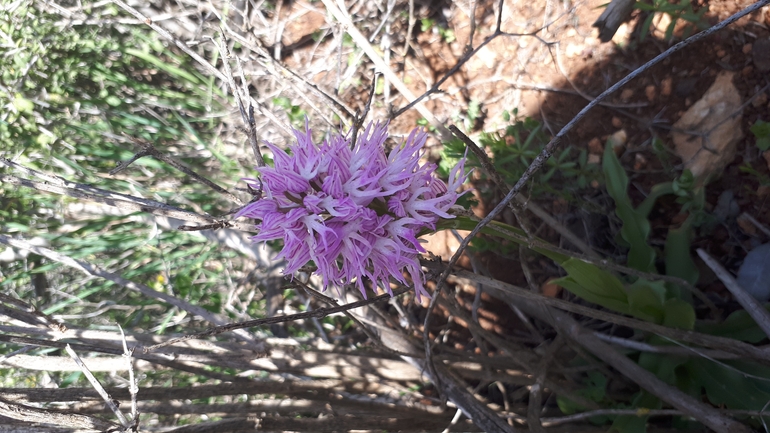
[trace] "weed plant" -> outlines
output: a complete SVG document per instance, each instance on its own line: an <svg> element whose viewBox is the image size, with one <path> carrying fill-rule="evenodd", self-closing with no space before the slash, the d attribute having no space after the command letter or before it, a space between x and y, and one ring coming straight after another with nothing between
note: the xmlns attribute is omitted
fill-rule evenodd
<svg viewBox="0 0 770 433"><path fill-rule="evenodd" d="M39 9L30 2L17 2L16 7L0 8L0 29L7 38L6 54L0 57L0 104L7 109L0 116L0 155L32 168L77 182L217 215L230 211L228 202L166 164L146 156L113 177L107 173L119 163L128 160L146 141L204 174L217 172L216 180L236 183L245 172L235 159L225 155L215 132L226 102L212 79L197 72L188 59L168 49L148 27L113 25L70 25L68 21ZM234 253L214 247L198 234L178 231L139 214L116 214L96 205L82 206L81 202L65 197L46 195L4 184L0 193L0 233L46 240L56 252L94 263L107 270L214 311L221 312L221 275L227 268L239 266ZM84 278L80 274L34 254L0 264L0 291L33 302L44 314L68 313L68 323L84 326L126 326L161 333L179 323L179 312L103 280ZM61 379L60 385L72 384L79 375ZM107 17L118 14L115 6L107 6ZM94 321L86 312L103 311ZM8 378L15 374L3 369Z"/></svg>

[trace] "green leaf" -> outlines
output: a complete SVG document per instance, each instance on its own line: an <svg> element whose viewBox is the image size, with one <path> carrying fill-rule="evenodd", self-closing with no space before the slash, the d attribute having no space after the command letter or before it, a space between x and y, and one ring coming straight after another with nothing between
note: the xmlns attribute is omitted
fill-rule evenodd
<svg viewBox="0 0 770 433"><path fill-rule="evenodd" d="M16 94L13 101L13 105L16 110L22 113L28 112L31 113L34 108L34 103L30 100L25 98L20 94Z"/></svg>
<svg viewBox="0 0 770 433"><path fill-rule="evenodd" d="M648 217L655 203L660 196L674 193L674 184L671 182L665 182L653 186L649 194L641 204L636 208L636 212L641 216Z"/></svg>
<svg viewBox="0 0 770 433"><path fill-rule="evenodd" d="M662 283L658 282L653 283L640 278L628 288L628 301L631 314L643 320L659 324L663 321L665 312L663 306L665 298L665 288Z"/></svg>
<svg viewBox="0 0 770 433"><path fill-rule="evenodd" d="M706 333L717 336L724 336L751 343L757 343L763 340L767 337L754 320L745 310L738 310L729 315L722 323L705 322L701 321L697 323L696 331ZM770 304L766 304L764 308L770 312Z"/></svg>
<svg viewBox="0 0 770 433"><path fill-rule="evenodd" d="M717 406L723 406L730 409L749 410L762 410L770 399L770 393L760 388L761 378L749 377L734 366L740 366L740 363L725 361L720 365L704 358L693 358L687 364L691 374L706 391L706 395L711 403ZM765 367L763 376L767 377L767 371Z"/></svg>
<svg viewBox="0 0 770 433"><path fill-rule="evenodd" d="M650 224L645 215L634 209L627 194L628 178L609 142L605 147L603 162L603 170L605 175L608 192L615 202L616 206L616 213L623 223L620 234L623 240L627 242L630 248L628 255L628 266L645 272L655 272L654 261L656 255L654 249L646 243L651 229Z"/></svg>
<svg viewBox="0 0 770 433"><path fill-rule="evenodd" d="M756 138L763 138L770 137L770 122L766 122L761 120L757 120L751 127L750 130Z"/></svg>
<svg viewBox="0 0 770 433"><path fill-rule="evenodd" d="M757 138L756 143L757 147L764 152L770 149L770 137L763 137L761 138Z"/></svg>
<svg viewBox="0 0 770 433"><path fill-rule="evenodd" d="M690 249L692 234L691 226L693 216L689 216L679 228L670 229L668 233L664 250L666 273L667 275L681 278L693 285L698 281L699 273L691 254Z"/></svg>
<svg viewBox="0 0 770 433"><path fill-rule="evenodd" d="M663 325L669 327L690 330L694 328L696 317L695 312L691 304L685 301L678 299L669 299L664 306L664 316Z"/></svg>
<svg viewBox="0 0 770 433"><path fill-rule="evenodd" d="M629 313L629 303L627 295L622 283L617 277L593 265L572 257L560 264L568 272L568 276L553 281L553 283L563 287L582 299L622 313Z"/></svg>

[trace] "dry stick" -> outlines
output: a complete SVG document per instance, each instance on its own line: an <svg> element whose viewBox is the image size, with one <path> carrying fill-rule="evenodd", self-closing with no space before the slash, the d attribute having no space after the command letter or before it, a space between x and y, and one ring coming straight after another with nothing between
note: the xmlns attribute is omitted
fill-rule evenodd
<svg viewBox="0 0 770 433"><path fill-rule="evenodd" d="M413 354L402 353L383 344L381 340L369 327L347 310L343 310L342 313L348 318L354 322L375 345L389 353L400 356L413 356ZM306 284L295 279L295 284L297 284L313 297L323 302L338 308L340 305L337 300L324 295Z"/></svg>
<svg viewBox="0 0 770 433"><path fill-rule="evenodd" d="M347 33L351 36L354 41L367 55L377 68L393 85L402 95L407 101L415 101L417 98L382 59L363 34L355 27L347 13L342 11L330 0L322 0L327 9L338 21L344 25ZM415 108L426 120L440 132L443 137L451 137L443 124L438 121L430 110L421 103L415 103Z"/></svg>
<svg viewBox="0 0 770 433"><path fill-rule="evenodd" d="M93 375L80 358L77 353L73 350L69 344L66 344L65 350L80 368L82 372L113 413L114 413L124 428L129 428L129 423L128 421L114 402L114 400L109 396L100 383Z"/></svg>
<svg viewBox="0 0 770 433"><path fill-rule="evenodd" d="M414 16L414 4L415 0L408 0L408 22L407 33L405 39L404 47L402 57L406 59L408 52L412 33L416 20ZM403 70L405 75L406 69Z"/></svg>
<svg viewBox="0 0 770 433"><path fill-rule="evenodd" d="M182 220L206 224L210 224L210 228L234 228L242 231L249 232L254 230L253 225L230 221L183 210L160 202L112 192L80 184L71 184L74 186L62 186L52 185L47 182L39 182L8 175L0 175L0 183L7 183L11 185L22 186L41 191L58 194L105 204L130 212L145 212L155 215L159 215ZM119 198L108 197L111 195Z"/></svg>
<svg viewBox="0 0 770 433"><path fill-rule="evenodd" d="M170 33L161 27L157 25L150 19L121 0L112 0L113 2L150 27L164 38L173 43L180 49L195 60L211 74L223 81L227 81L227 77L223 74L208 61L189 48L184 42L176 38Z"/></svg>
<svg viewBox="0 0 770 433"><path fill-rule="evenodd" d="M546 162L551 156L567 134L592 109L610 95L638 76L674 53L724 28L730 24L770 3L770 0L761 0L746 8L714 26L676 44L635 70L599 95L591 101L566 125L549 142L533 161L503 200L483 219L479 223L461 243L437 282L437 292L441 292L445 286L445 280L473 238L501 212L531 178ZM428 369L432 366L431 345L427 333L425 333L424 340ZM438 297L436 293L427 310L424 322L426 331ZM499 15L503 15L501 9ZM502 18L498 17L498 22Z"/></svg>
<svg viewBox="0 0 770 433"><path fill-rule="evenodd" d="M723 416L713 408L658 379L655 375L646 370L596 337L592 332L582 328L578 322L563 312L545 307L542 303L522 300L523 304L529 306L530 313L550 324L563 335L570 338L585 348L597 357L635 382L641 387L717 432L734 433L750 431L745 425ZM502 299L509 299L511 294L507 294Z"/></svg>
<svg viewBox="0 0 770 433"><path fill-rule="evenodd" d="M537 368L533 365L537 361L531 359L523 359L522 354L530 355L531 349L527 348L521 348L517 345L505 340L493 333L485 330L477 323L472 320L466 312L450 302L445 296L440 301L444 307L448 309L454 317L458 317L465 322L478 333L484 335L488 341L504 353L508 354L506 361L512 363L520 368L529 375L536 376ZM594 408L598 409L599 405L592 401L566 389L546 377L543 382L544 386L552 391L569 399L589 409ZM524 385L533 386L532 381Z"/></svg>
<svg viewBox="0 0 770 433"><path fill-rule="evenodd" d="M115 168L108 173L113 176L124 169L137 160L145 156L151 156L159 160L167 163L173 167L203 184L224 195L229 199L238 204L244 204L240 199L225 189L221 187L212 181L196 173L182 163L171 157L159 151L149 142L145 142L142 146L142 149L127 161L121 163Z"/></svg>
<svg viewBox="0 0 770 433"><path fill-rule="evenodd" d="M717 432L732 433L747 433L751 431L748 427L730 418L723 416L713 408L672 386L665 383L653 374L596 337L591 332L584 329L573 319L566 314L551 310L550 314L555 326L607 364L611 366L652 394L688 415L694 418L709 428Z"/></svg>
<svg viewBox="0 0 770 433"><path fill-rule="evenodd" d="M13 247L24 249L75 269L79 270L89 276L95 276L106 279L128 289L139 292L146 296L166 302L182 310L198 316L214 324L223 324L228 322L218 315L198 306L189 303L167 294L155 290L145 285L128 280L82 260L78 260L49 249L35 246L24 240L11 238L0 234L0 242ZM250 333L243 331L235 333L237 338L252 345L262 351L261 344L258 344Z"/></svg>
<svg viewBox="0 0 770 433"><path fill-rule="evenodd" d="M335 313L346 311L356 308L374 303L385 299L389 299L392 296L386 293L369 299L334 307L320 308L312 311L282 316L278 316L235 323L228 324L212 328L205 331L169 340L168 341L144 348L145 353L153 350L180 342L192 339L199 339L204 337L216 335L233 330L239 330L252 327L312 318L322 318ZM408 291L406 288L393 293L393 297L398 296Z"/></svg>
<svg viewBox="0 0 770 433"><path fill-rule="evenodd" d="M715 359L741 359L740 355L720 350L712 349L700 349L687 346L683 347L671 346L660 346L614 336L605 334L598 332L594 332L595 336L608 343L637 351L666 354L678 356L690 356L695 355L706 358Z"/></svg>
<svg viewBox="0 0 770 433"><path fill-rule="evenodd" d="M62 331L66 329L64 325L38 310L33 306L25 302L7 295L0 293L0 315L5 315L20 321L34 326L38 326L42 325L51 330L58 331ZM2 304L4 303L16 307L15 309Z"/></svg>
<svg viewBox="0 0 770 433"><path fill-rule="evenodd" d="M683 415L682 411L674 409L641 409L601 409L583 412L560 417L551 417L542 419L543 425L547 427L551 427L576 421L588 419L596 416L619 415L642 416L670 416ZM720 409L719 412L725 414L749 416L758 417L763 416L767 417L769 415L761 411L739 410L732 410Z"/></svg>
<svg viewBox="0 0 770 433"><path fill-rule="evenodd" d="M542 409L542 392L545 386L545 381L548 367L554 356L563 344L561 334L557 334L556 338L554 339L544 353L542 362L538 367L535 373L536 381L530 388L530 393L528 401L527 420L531 432L538 433L545 433L540 416Z"/></svg>
<svg viewBox="0 0 770 433"><path fill-rule="evenodd" d="M137 405L137 396L139 389L137 380L135 376L132 359L133 349L129 350L125 334L122 327L118 325L121 335L121 339L123 346L123 356L125 359L129 373L129 392L131 396L131 410L133 429L135 431L137 430L139 419Z"/></svg>
<svg viewBox="0 0 770 433"><path fill-rule="evenodd" d="M483 284L485 288L493 292L498 296L508 297L513 296L520 299L532 301L566 311L601 320L619 325L637 329L675 340L721 350L756 360L766 365L770 365L770 351L768 347L757 347L733 339L671 328L587 307L560 299L548 297L492 278L479 275L463 270L454 270L451 275L463 278ZM422 264L428 268L439 269L435 263L423 261Z"/></svg>
<svg viewBox="0 0 770 433"><path fill-rule="evenodd" d="M745 212L740 216L747 219L756 227L765 234L765 235L770 236L770 230L755 218L751 215Z"/></svg>
<svg viewBox="0 0 770 433"><path fill-rule="evenodd" d="M222 60L223 66L225 70L226 82L229 85L231 92L235 97L243 123L248 126L247 136L258 167L263 167L266 165L259 149L259 145L256 135L256 124L253 115L253 106L246 87L246 93L242 95L236 84L229 64L230 54L224 34L224 30L221 30L220 37L220 42L218 46ZM249 108L248 115L243 103L243 98L249 99ZM245 85L245 79L243 83Z"/></svg>
<svg viewBox="0 0 770 433"><path fill-rule="evenodd" d="M249 379L234 377L230 375L212 372L203 367L210 367L210 359L201 359L201 361L208 361L204 364L200 362L192 361L187 362L183 359L191 357L181 356L176 357L177 360L171 360L175 356L168 354L155 355L153 354L140 354L135 356L146 361L173 369L203 376L222 381L229 382L249 381ZM42 340L19 336L0 334L0 342L3 342L38 347L51 347L60 349L64 349L67 344L59 341ZM70 343L73 348L82 352L85 351L110 354L119 356L123 353L122 349L117 349L100 346ZM202 366L200 367L190 364L198 364Z"/></svg>
<svg viewBox="0 0 770 433"><path fill-rule="evenodd" d="M745 290L725 268L705 251L699 248L697 252L701 258L725 285L735 299L747 312L756 322L765 334L770 338L770 313L750 294Z"/></svg>
<svg viewBox="0 0 770 433"><path fill-rule="evenodd" d="M323 98L330 102L336 115L345 122L346 117L352 119L354 115L353 110L343 102L322 90L315 84L309 81L292 70L271 57L261 45L252 43L241 35L233 31L224 22L222 26L229 37L235 40L244 47L259 55L262 66L266 68L266 71L278 79L283 79L275 69L275 65L282 71L290 75L296 81L308 87Z"/></svg>
<svg viewBox="0 0 770 433"><path fill-rule="evenodd" d="M60 426L65 426L74 429L83 429L103 431L120 431L120 425L94 417L78 414L74 414L57 412L24 405L0 398L0 416L16 420L32 423L39 423Z"/></svg>
<svg viewBox="0 0 770 433"><path fill-rule="evenodd" d="M353 150L356 145L357 136L359 131L362 127L365 120L370 110L371 104L373 100L375 93L377 77L378 75L376 71L374 71L367 102L362 113L356 112L353 121L350 146Z"/></svg>
<svg viewBox="0 0 770 433"><path fill-rule="evenodd" d="M441 376L441 382L437 381L435 376L433 376L434 384L441 383L441 390L446 395L452 395L452 400L465 414L471 418L476 425L488 433L509 432L514 432L518 431L514 427L510 425L493 410L486 405L478 401L471 392L466 389L462 381L442 363L436 363L434 372Z"/></svg>

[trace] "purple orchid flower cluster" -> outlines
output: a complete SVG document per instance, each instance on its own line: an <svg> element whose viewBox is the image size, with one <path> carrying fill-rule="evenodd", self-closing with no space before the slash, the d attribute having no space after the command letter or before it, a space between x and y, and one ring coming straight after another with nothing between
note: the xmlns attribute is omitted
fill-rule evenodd
<svg viewBox="0 0 770 433"><path fill-rule="evenodd" d="M386 155L384 144L388 137L387 124L370 123L351 148L350 139L337 135L317 146L312 141L312 131L306 126L306 132L294 131L297 142L290 146L291 154L271 144L267 144L273 154L274 167L259 167L261 181L245 179L254 186L261 185L264 197L245 206L235 215L256 219L259 232L252 240L259 242L282 239L284 246L278 257L287 259L284 275L292 275L310 261L314 263L325 287L333 286L340 287L354 283L366 298L365 277L391 294L390 277L404 284L409 284L404 275L408 274L414 285L417 299L430 296L424 287L425 279L419 263L419 254L425 252L416 236L425 229L435 230L439 218L454 218L448 211L462 194L456 191L464 181L464 157L451 171L448 184L435 177L436 165L431 163L420 164L421 151L428 135L415 129L402 145L396 147Z"/></svg>

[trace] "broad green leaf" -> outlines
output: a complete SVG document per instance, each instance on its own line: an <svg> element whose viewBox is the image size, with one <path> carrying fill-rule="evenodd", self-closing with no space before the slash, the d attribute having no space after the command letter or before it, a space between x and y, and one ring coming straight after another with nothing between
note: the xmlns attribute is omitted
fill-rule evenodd
<svg viewBox="0 0 770 433"><path fill-rule="evenodd" d="M616 206L616 213L623 223L620 234L622 239L626 241L629 247L628 260L628 266L646 272L654 272L655 251L646 243L650 232L650 224L645 215L638 212L634 209L627 194L628 178L613 150L609 144L604 147L603 167L608 192L615 202Z"/></svg>
<svg viewBox="0 0 770 433"><path fill-rule="evenodd" d="M665 263L667 275L681 278L693 285L698 281L699 273L690 253L690 248L692 233L691 227L692 217L688 217L682 225L678 228L670 229L668 233L664 250L665 252Z"/></svg>
<svg viewBox="0 0 770 433"><path fill-rule="evenodd" d="M643 279L639 279L627 289L630 314L643 320L659 324L663 321L665 313L663 305L665 300L665 287L660 283L652 283Z"/></svg>
<svg viewBox="0 0 770 433"><path fill-rule="evenodd" d="M664 316L663 325L669 327L690 330L694 328L696 318L694 309L690 303L679 299L669 299L664 305Z"/></svg>
<svg viewBox="0 0 770 433"><path fill-rule="evenodd" d="M767 337L745 310L738 310L729 315L722 323L705 322L701 321L697 323L696 331L718 336L724 336L751 343L757 343L763 340ZM764 308L770 312L770 304L766 304Z"/></svg>
<svg viewBox="0 0 770 433"><path fill-rule="evenodd" d="M568 272L568 276L552 281L585 300L622 313L629 313L629 303L627 295L622 283L617 277L593 265L571 257L560 265Z"/></svg>
<svg viewBox="0 0 770 433"><path fill-rule="evenodd" d="M764 382L765 387L767 379L763 379L759 377L752 377L742 372L739 368L741 364L723 360L722 365L703 358L693 358L687 364L690 373L695 379L706 391L706 395L711 403L717 406L723 406L730 409L751 410L762 410L770 399L770 392L761 389L758 384ZM767 371L765 367L763 376L768 377Z"/></svg>

